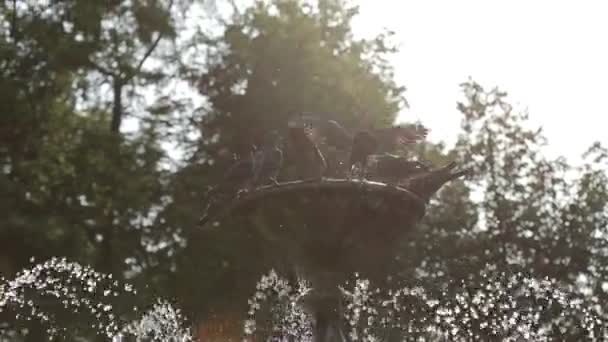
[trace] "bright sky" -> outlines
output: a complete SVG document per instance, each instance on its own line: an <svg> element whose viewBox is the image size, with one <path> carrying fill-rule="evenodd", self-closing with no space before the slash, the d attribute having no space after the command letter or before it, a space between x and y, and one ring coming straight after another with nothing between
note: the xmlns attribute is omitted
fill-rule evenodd
<svg viewBox="0 0 608 342"><path fill-rule="evenodd" d="M431 140L453 141L459 128L460 117L455 103L462 98L458 85L470 76L487 88L498 86L509 93L513 104L529 110L531 122L537 126L542 125L549 140L548 152L553 156L564 155L574 163L593 141L599 140L608 145L608 136L605 132L608 112L608 22L608 2L585 0L574 1L516 0L505 1L485 0L418 0L359 0L362 11L355 28L360 33L377 32L385 27L396 31L396 39L401 45L401 51L394 61L397 73L397 80L408 88L406 95L411 107L403 113L402 118L410 120L420 119L432 129Z"/></svg>

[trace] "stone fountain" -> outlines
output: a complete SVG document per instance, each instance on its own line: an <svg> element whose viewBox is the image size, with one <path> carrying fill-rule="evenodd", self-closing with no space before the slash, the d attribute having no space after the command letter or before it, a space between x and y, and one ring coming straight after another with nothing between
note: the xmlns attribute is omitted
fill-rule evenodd
<svg viewBox="0 0 608 342"><path fill-rule="evenodd" d="M341 295L338 286L356 273L379 284L386 280L398 244L424 215L426 201L447 182L465 175L465 171L451 172L457 164L451 163L443 167L423 173L411 178L401 187L372 181L345 179L326 179L288 182L260 187L241 195L206 224L221 230L222 226L245 227L255 231L274 252L284 272L294 274L311 282L313 291L307 296L305 306L314 319L314 341L345 341Z"/></svg>

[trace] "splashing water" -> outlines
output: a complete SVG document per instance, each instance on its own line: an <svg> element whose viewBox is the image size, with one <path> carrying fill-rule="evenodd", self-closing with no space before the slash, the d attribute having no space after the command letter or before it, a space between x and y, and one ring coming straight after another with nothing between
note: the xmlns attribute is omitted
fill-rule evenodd
<svg viewBox="0 0 608 342"><path fill-rule="evenodd" d="M126 325L121 331L121 333L113 337L113 342L123 342L124 336L134 336L137 341L143 340L150 341L188 342L193 340L190 329L185 328L183 323L185 320L180 311L167 302L162 300L157 300L157 303L138 320Z"/></svg>
<svg viewBox="0 0 608 342"><path fill-rule="evenodd" d="M41 307L49 298L62 306L65 311L80 315L87 314L93 322L91 326L97 334L104 336L109 340L119 342L129 335L137 341L143 340L162 341L191 341L190 332L182 327L183 319L179 311L174 309L170 304L160 300L138 320L123 326L110 301L121 295L133 295L137 293L130 284L121 285L118 281L112 279L112 275L107 275L94 271L91 267L68 261L64 258L54 258L23 270L11 281L0 283L0 312L15 311L17 319L28 321L35 319L43 324L49 337L67 336L68 328L56 321L56 312L45 311Z"/></svg>
<svg viewBox="0 0 608 342"><path fill-rule="evenodd" d="M560 286L555 280L536 278L522 274L492 273L481 271L474 282L462 282L441 290L430 289L417 285L388 290L373 289L369 280L359 278L357 274L353 283L340 287L345 303L343 312L350 341L442 340L457 341L485 340L520 341L552 341L567 333L574 333L589 340L608 340L608 318L598 305L574 292ZM289 298L289 302L296 303L310 291L308 287L293 298L287 294L294 292L288 283L272 271L259 281L256 293L250 301L249 318L245 324L245 336L252 336L256 328L256 316L263 304L270 306L276 304L277 311L288 317L289 307L278 305L280 298ZM293 336L299 341L310 341L313 319L301 310L304 319L291 321L288 333L274 325L274 332L280 330L279 336Z"/></svg>
<svg viewBox="0 0 608 342"><path fill-rule="evenodd" d="M407 287L391 291L371 290L369 281L356 278L353 290L341 289L347 301L345 316L349 326L349 335L352 341L382 341L397 330L400 336L417 337L434 340L488 340L519 341L523 340L544 341L554 340L556 330L562 332L571 327L580 327L589 340L606 340L608 336L608 319L597 307L584 298L560 288L555 280L538 280L519 273L513 275L501 274L489 274L482 272L480 275L481 281L477 287L463 282L449 293L443 290L437 298L432 298L421 286Z"/></svg>
<svg viewBox="0 0 608 342"><path fill-rule="evenodd" d="M249 306L248 317L244 324L244 334L247 338L253 336L257 329L256 317L259 316L261 310L265 306L270 309L271 335L276 340L286 340L291 337L304 342L312 340L312 324L311 317L303 309L301 305L301 299L308 294L311 289L306 281L300 280L295 287L291 286L287 280L279 277L275 271L271 270L267 275L263 275L256 285L256 291L252 298L248 301Z"/></svg>
<svg viewBox="0 0 608 342"><path fill-rule="evenodd" d="M353 341L417 340L439 340L462 341L466 340L549 341L569 333L591 340L608 340L608 316L592 297L586 297L549 279L539 279L519 273L511 274L481 271L474 281L452 284L439 290L417 285L388 290L373 289L369 280L359 278L355 273L354 283L348 283L340 288L345 301L344 311L349 339ZM114 342L122 342L127 340L188 342L193 340L190 329L185 327L183 315L168 302L159 300L137 320L125 324L109 302L118 295L137 294L129 284L122 285L108 276L89 268L57 257L20 272L15 279L0 284L0 312L14 310L19 318L25 320L36 319L48 327L47 332L56 337L66 333L68 328L58 325L55 313L46 311L41 303L50 298L61 304L66 311L90 315L96 332ZM261 278L249 303L248 319L244 323L244 338L256 338L264 334L263 340L284 341L289 340L312 341L314 319L302 306L302 301L311 291L309 284L300 280L294 287L272 270ZM260 322L271 322L267 330Z"/></svg>
<svg viewBox="0 0 608 342"><path fill-rule="evenodd" d="M17 311L16 319L37 319L47 327L47 333L51 336L66 333L66 328L60 327L55 321L55 314L43 311L39 306L39 302L44 299L51 298L64 308L78 314L89 314L96 322L94 328L104 335L110 338L119 331L110 301L110 297L116 297L122 292L135 292L121 287L117 281L113 280L111 275L102 274L87 266L82 266L77 263L69 262L64 258L53 258L45 262L23 270L17 274L16 278L0 286L0 312L11 309Z"/></svg>

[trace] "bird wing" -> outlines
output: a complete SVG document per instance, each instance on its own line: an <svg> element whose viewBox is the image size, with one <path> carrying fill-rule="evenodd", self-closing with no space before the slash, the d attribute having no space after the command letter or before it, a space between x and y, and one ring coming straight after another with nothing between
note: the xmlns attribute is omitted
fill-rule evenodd
<svg viewBox="0 0 608 342"><path fill-rule="evenodd" d="M415 144L425 139L428 133L428 129L421 125L409 125L405 126L398 126L386 128L373 129L372 134L377 137L383 147L384 150L392 150L398 145L408 145Z"/></svg>
<svg viewBox="0 0 608 342"><path fill-rule="evenodd" d="M266 157L264 151L260 150L253 153L252 158L252 168L253 180L256 181L260 176L261 170L263 169Z"/></svg>
<svg viewBox="0 0 608 342"><path fill-rule="evenodd" d="M283 161L283 151L279 148L275 148L273 151L273 158L278 165L281 166Z"/></svg>
<svg viewBox="0 0 608 342"><path fill-rule="evenodd" d="M322 134L325 138L328 145L343 149L348 149L352 144L353 139L353 135L336 121L334 120L330 120L324 122L320 128Z"/></svg>
<svg viewBox="0 0 608 342"><path fill-rule="evenodd" d="M416 142L417 141L426 139L427 135L428 135L429 129L424 126L420 124L414 125L399 126L399 136L406 140L412 141Z"/></svg>

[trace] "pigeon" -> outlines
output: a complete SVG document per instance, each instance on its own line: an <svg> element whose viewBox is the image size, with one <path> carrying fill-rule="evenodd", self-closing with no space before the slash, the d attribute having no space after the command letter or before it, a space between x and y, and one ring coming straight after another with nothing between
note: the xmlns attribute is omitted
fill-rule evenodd
<svg viewBox="0 0 608 342"><path fill-rule="evenodd" d="M278 184L277 178L283 163L283 153L280 147L281 138L277 132L272 132L267 138L262 148L254 153L253 160L253 185L259 186L268 184L268 181Z"/></svg>
<svg viewBox="0 0 608 342"><path fill-rule="evenodd" d="M367 167L367 157L376 153L392 152L400 145L414 144L421 140L425 139L428 133L428 129L420 124L412 125L401 125L384 128L361 130L354 135L335 120L327 120L318 115L308 113L302 114L297 119L300 124L307 123L311 130L316 131L324 140L326 145L331 146L343 150L350 150L350 156L348 164L348 168L353 175L358 170L363 176Z"/></svg>
<svg viewBox="0 0 608 342"><path fill-rule="evenodd" d="M422 162L410 160L404 157L387 154L374 156L374 169L372 173L372 176L377 178L390 184L397 184L402 181L418 174L430 171L430 168Z"/></svg>
<svg viewBox="0 0 608 342"><path fill-rule="evenodd" d="M290 148L291 157L295 162L297 171L299 178L303 180L312 179L321 179L327 167L325 159L323 155L317 146L312 140L307 132L307 128L297 125L289 127L288 135Z"/></svg>
<svg viewBox="0 0 608 342"><path fill-rule="evenodd" d="M242 190L248 190L252 185L254 174L254 156L257 151L250 153L249 157L236 161L226 172L222 180L218 185L217 190L221 189L225 192L230 192Z"/></svg>
<svg viewBox="0 0 608 342"><path fill-rule="evenodd" d="M377 139L379 152L391 152L400 145L414 144L426 138L428 134L429 129L420 124L413 125L400 125L384 128L367 129L359 131L366 131ZM355 135L345 128L335 120L325 120L318 116L309 114L301 116L301 120L308 122L318 130L320 135L325 139L326 144L337 148L346 150L351 147Z"/></svg>
<svg viewBox="0 0 608 342"><path fill-rule="evenodd" d="M409 145L414 144L426 138L429 130L425 127L419 124L415 125L401 125L385 128L381 128L372 130L372 133L376 138L378 142L378 152L384 153L385 152L391 152L401 145Z"/></svg>
<svg viewBox="0 0 608 342"><path fill-rule="evenodd" d="M372 154L376 151L378 147L378 143L374 135L369 132L365 131L361 131L354 135L352 142L351 152L349 160L349 166L352 173L354 168L358 168L363 176L367 167L368 156Z"/></svg>
<svg viewBox="0 0 608 342"><path fill-rule="evenodd" d="M454 162L451 162L444 166L436 169L420 173L408 179L407 182L406 188L414 193L427 202L445 183L470 174L472 170L468 169L455 172L451 171L458 165Z"/></svg>
<svg viewBox="0 0 608 342"><path fill-rule="evenodd" d="M361 171L364 175L367 168L367 160L368 156L377 153L393 152L399 145L414 144L427 137L428 129L421 125L411 126L407 126L396 126L385 128L373 129L366 131L361 131L357 133L353 139L351 154L350 165L351 169L357 164L361 165Z"/></svg>
<svg viewBox="0 0 608 342"><path fill-rule="evenodd" d="M322 123L319 127L320 135L324 137L326 144L343 150L347 150L351 148L353 140L353 136L351 132L350 132L342 126L335 120L329 120Z"/></svg>
<svg viewBox="0 0 608 342"><path fill-rule="evenodd" d="M238 160L227 170L220 182L208 190L206 196L207 204L200 222L203 226L213 216L217 214L226 203L237 198L241 192L250 190L253 184L254 176L254 151L248 157Z"/></svg>

